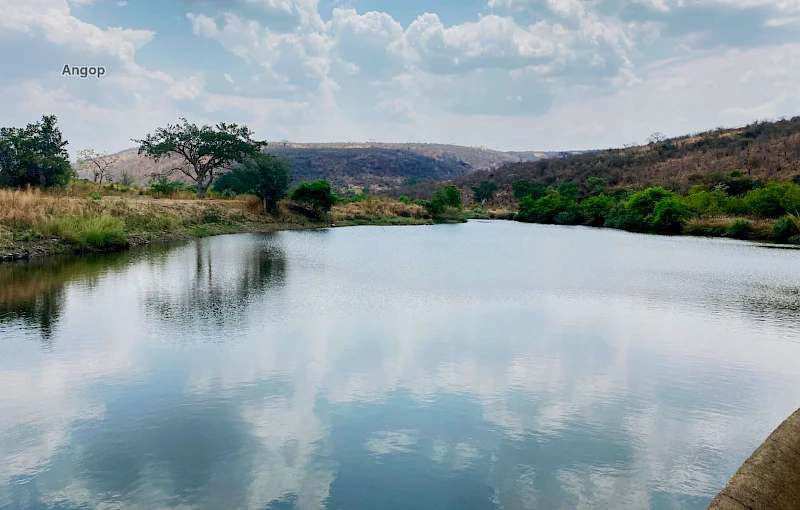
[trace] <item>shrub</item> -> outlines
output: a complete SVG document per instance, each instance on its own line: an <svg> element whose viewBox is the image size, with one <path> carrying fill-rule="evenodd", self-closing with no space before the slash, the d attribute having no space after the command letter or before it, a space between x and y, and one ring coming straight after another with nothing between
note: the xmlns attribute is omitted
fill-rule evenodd
<svg viewBox="0 0 800 510"><path fill-rule="evenodd" d="M310 183L306 182L302 183L294 190L290 196L291 200L310 210L314 216L320 218L329 211L337 201L337 196L332 193L330 184L326 179L321 179Z"/></svg>
<svg viewBox="0 0 800 510"><path fill-rule="evenodd" d="M411 201L408 196L404 195L401 195L398 199L398 201L406 205L411 204Z"/></svg>
<svg viewBox="0 0 800 510"><path fill-rule="evenodd" d="M89 194L89 198L93 200L101 200L102 197L98 192L94 191Z"/></svg>
<svg viewBox="0 0 800 510"><path fill-rule="evenodd" d="M687 206L678 198L674 197L670 197L660 200L656 206L652 215L647 218L650 226L657 232L672 234L678 234L682 232L684 223L692 213Z"/></svg>
<svg viewBox="0 0 800 510"><path fill-rule="evenodd" d="M797 223L797 217L783 216L774 222L773 227L773 238L778 241L785 242L794 236L800 234Z"/></svg>
<svg viewBox="0 0 800 510"><path fill-rule="evenodd" d="M601 193L601 194L588 198L581 203L580 206L589 225L596 226L603 226L606 217L614 207L617 202L611 197Z"/></svg>
<svg viewBox="0 0 800 510"><path fill-rule="evenodd" d="M167 177L162 175L155 178L150 184L150 188L152 192L160 195L169 196L173 195L184 188L184 183L177 181L172 181Z"/></svg>
<svg viewBox="0 0 800 510"><path fill-rule="evenodd" d="M787 212L782 202L782 194L780 189L776 186L767 186L767 187L749 191L745 196L745 201L753 212L759 216L765 218L777 218L783 215Z"/></svg>
<svg viewBox="0 0 800 510"><path fill-rule="evenodd" d="M751 221L744 219L737 219L728 226L726 230L726 236L737 239L749 239L753 231L753 225Z"/></svg>

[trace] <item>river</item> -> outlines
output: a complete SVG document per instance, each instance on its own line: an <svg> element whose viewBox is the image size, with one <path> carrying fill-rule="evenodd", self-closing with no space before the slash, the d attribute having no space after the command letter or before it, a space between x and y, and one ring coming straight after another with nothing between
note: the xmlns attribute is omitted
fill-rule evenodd
<svg viewBox="0 0 800 510"><path fill-rule="evenodd" d="M418 509L703 508L765 437L800 404L800 251L718 239L649 236L602 229L472 221L467 224L407 227L365 227L224 236L113 254L0 265L0 509Z"/></svg>

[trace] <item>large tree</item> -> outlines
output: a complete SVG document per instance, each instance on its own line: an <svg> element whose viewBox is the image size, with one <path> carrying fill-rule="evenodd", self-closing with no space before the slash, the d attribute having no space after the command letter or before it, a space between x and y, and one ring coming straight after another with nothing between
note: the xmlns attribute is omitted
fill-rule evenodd
<svg viewBox="0 0 800 510"><path fill-rule="evenodd" d="M326 179L322 179L312 182L305 182L300 184L292 193L290 197L291 200L301 205L312 213L316 218L322 218L333 206L337 201L337 197L332 191L330 183Z"/></svg>
<svg viewBox="0 0 800 510"><path fill-rule="evenodd" d="M201 127L188 122L185 118L181 118L182 123L157 129L155 133L149 135L143 140L132 140L140 145L138 153L152 158L157 162L164 158L177 157L177 164L163 171L163 175L170 175L176 171L181 172L197 184L199 197L204 198L208 189L219 172L229 168L236 163L242 163L259 152L268 143L252 140L253 133L248 127L235 124L220 123L215 126L205 125Z"/></svg>
<svg viewBox="0 0 800 510"><path fill-rule="evenodd" d="M257 195L262 201L267 212L275 212L279 201L287 195L292 178L288 161L269 154L260 153L245 162L244 166L232 170L222 175L214 185L214 189L218 191L229 190L237 194L250 193Z"/></svg>
<svg viewBox="0 0 800 510"><path fill-rule="evenodd" d="M43 116L42 120L34 124L29 124L24 128L0 128L0 186L17 187L33 186L38 187L61 186L67 184L74 174L66 148L68 142L63 140L57 122L56 116Z"/></svg>
<svg viewBox="0 0 800 510"><path fill-rule="evenodd" d="M487 201L492 200L496 191L498 190L498 186L490 181L482 180L477 188L476 186L471 187L473 194L473 200L478 203L483 204Z"/></svg>

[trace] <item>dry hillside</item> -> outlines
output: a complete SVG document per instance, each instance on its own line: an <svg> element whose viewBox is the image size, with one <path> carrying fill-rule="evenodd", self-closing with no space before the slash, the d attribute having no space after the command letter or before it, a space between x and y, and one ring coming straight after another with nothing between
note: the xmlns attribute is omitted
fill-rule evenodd
<svg viewBox="0 0 800 510"><path fill-rule="evenodd" d="M665 140L641 146L597 151L530 162L511 163L495 169L477 171L453 180L452 183L462 188L465 198L471 196L470 188L483 180L494 182L500 189L498 196L505 206L510 199L512 183L517 180L525 179L546 185L565 182L583 183L590 176L607 178L611 186L639 189L658 184L683 193L693 185L712 181L737 169L754 179L767 180L788 180L800 173L800 116L790 119L756 122L741 128L721 129ZM427 198L435 186L429 182L413 186L403 186L393 189L389 194L395 196L406 194L412 197Z"/></svg>

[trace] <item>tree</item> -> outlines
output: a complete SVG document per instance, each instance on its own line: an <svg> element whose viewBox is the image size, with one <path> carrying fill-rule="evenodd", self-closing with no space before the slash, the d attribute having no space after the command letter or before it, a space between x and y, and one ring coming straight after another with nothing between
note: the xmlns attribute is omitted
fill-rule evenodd
<svg viewBox="0 0 800 510"><path fill-rule="evenodd" d="M649 136L647 141L651 144L655 143L659 143L664 141L668 138L663 133L659 132L655 132Z"/></svg>
<svg viewBox="0 0 800 510"><path fill-rule="evenodd" d="M471 187L473 194L473 201L483 204L488 200L492 200L498 188L497 184L484 180L476 187Z"/></svg>
<svg viewBox="0 0 800 510"><path fill-rule="evenodd" d="M62 139L62 135L57 125L57 116L42 116L42 120L34 124L29 124L24 128L0 128L0 186L5 186L19 188L27 186L43 187L62 186L67 184L74 174L66 148L68 142Z"/></svg>
<svg viewBox="0 0 800 510"><path fill-rule="evenodd" d="M287 195L291 179L290 167L287 160L268 154L259 153L245 163L243 167L234 169L222 175L214 186L215 190L221 191L226 189L238 194L251 193L260 197L267 212L275 212L278 202Z"/></svg>
<svg viewBox="0 0 800 510"><path fill-rule="evenodd" d="M533 195L534 200L542 197L548 193L545 187L539 184L535 184L528 180L517 180L512 185L513 192L516 199L520 200L530 195Z"/></svg>
<svg viewBox="0 0 800 510"><path fill-rule="evenodd" d="M331 209L338 199L336 195L332 193L330 184L326 179L321 179L310 183L306 182L302 183L294 190L290 196L291 200L300 204L306 208L311 210L316 217L320 218Z"/></svg>
<svg viewBox="0 0 800 510"><path fill-rule="evenodd" d="M265 147L268 143L252 140L252 132L248 127L235 124L218 123L215 127L206 125L199 127L188 122L185 118L181 118L182 124L169 125L165 128L158 128L154 134L147 135L143 140L132 140L140 145L138 153L152 158L157 162L163 158L176 157L180 160L177 165L165 171L164 175L171 175L174 171L179 171L194 181L198 188L198 196L202 199L218 173L236 163L242 163Z"/></svg>
<svg viewBox="0 0 800 510"><path fill-rule="evenodd" d="M91 148L78 151L78 167L93 173L93 181L98 183L98 187L102 187L104 178L111 177L110 172L112 167L117 163L118 155L109 155L105 152L99 153Z"/></svg>
<svg viewBox="0 0 800 510"><path fill-rule="evenodd" d="M136 177L131 173L127 171L123 171L120 176L119 183L125 186L133 186L137 181Z"/></svg>

